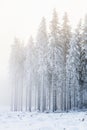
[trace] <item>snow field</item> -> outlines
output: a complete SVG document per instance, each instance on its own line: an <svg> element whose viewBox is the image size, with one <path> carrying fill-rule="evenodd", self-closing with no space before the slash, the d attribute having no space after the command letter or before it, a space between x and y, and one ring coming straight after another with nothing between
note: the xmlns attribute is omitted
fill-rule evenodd
<svg viewBox="0 0 87 130"><path fill-rule="evenodd" d="M25 112L0 112L0 130L87 130L87 112L78 112L62 113L39 113L35 112L31 113Z"/></svg>

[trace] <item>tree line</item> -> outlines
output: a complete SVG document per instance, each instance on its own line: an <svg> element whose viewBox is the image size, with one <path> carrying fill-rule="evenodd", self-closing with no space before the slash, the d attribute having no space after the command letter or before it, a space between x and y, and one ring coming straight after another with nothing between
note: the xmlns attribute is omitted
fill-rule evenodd
<svg viewBox="0 0 87 130"><path fill-rule="evenodd" d="M47 20L43 17L39 26L35 42L32 37L32 35L30 38L26 46L22 41L17 38L15 38L14 43L11 48L10 63L10 75L12 92L11 101L11 110L16 111L23 111L24 108L27 111L53 112L59 112L73 110L83 109L87 108L87 14L85 17L84 23L83 25L81 20L80 20L75 30L73 31L72 32L67 13L64 14L63 20L62 24L60 24L57 12L54 8L53 12L52 19L49 26L49 33L47 30L46 21Z"/></svg>

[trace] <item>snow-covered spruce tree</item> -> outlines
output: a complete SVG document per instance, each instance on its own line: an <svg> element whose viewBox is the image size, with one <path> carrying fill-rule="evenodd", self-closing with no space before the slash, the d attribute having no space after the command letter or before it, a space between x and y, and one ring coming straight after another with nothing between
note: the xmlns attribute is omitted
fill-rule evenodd
<svg viewBox="0 0 87 130"><path fill-rule="evenodd" d="M26 55L25 66L25 70L26 74L25 72L26 78L26 111L31 111L35 110L35 82L34 73L34 69L36 69L35 66L35 54L34 56L35 51L34 53L35 49L34 44L32 36L31 36L28 43L26 47Z"/></svg>
<svg viewBox="0 0 87 130"><path fill-rule="evenodd" d="M80 95L79 91L80 93L80 87L79 82L80 84L80 78L79 73L80 75L79 71L80 73L80 61L81 47L80 42L81 44L81 22L80 22L77 29L76 30L76 31L70 42L70 47L68 52L69 54L67 58L66 67L66 80L67 92L66 90L67 94L67 110L73 109L71 110L78 109L79 107Z"/></svg>
<svg viewBox="0 0 87 130"><path fill-rule="evenodd" d="M62 55L62 49L60 45L60 28L59 26L57 13L55 9L54 9L53 13L53 17L51 22L50 31L49 43L48 48L48 59L49 69L48 67L49 73L49 79L50 85L49 83L50 87L49 85L50 89L50 111L60 111L61 109L61 93L62 89L61 91L62 83L62 64L63 66L62 58L63 60Z"/></svg>
<svg viewBox="0 0 87 130"><path fill-rule="evenodd" d="M39 68L39 64L37 63L39 63L38 50L37 43L34 43L33 54L33 85L34 91L32 95L32 99L34 99L33 104L33 110L37 111L40 110L40 90L39 87L40 89L39 84L39 79L40 81L39 77L39 73L38 72Z"/></svg>
<svg viewBox="0 0 87 130"><path fill-rule="evenodd" d="M81 82L80 93L81 93L80 98L81 103L80 108L87 108L87 16L86 14L85 18L83 30L82 38L81 47L82 45L81 58L81 81L80 84Z"/></svg>
<svg viewBox="0 0 87 130"><path fill-rule="evenodd" d="M63 22L61 32L61 43L63 50L62 56L63 55L64 56L63 65L64 65L63 70L63 87L62 94L63 92L62 96L63 94L62 100L63 98L62 103L62 109L64 112L67 108L67 98L66 100L67 96L65 95L67 95L66 88L67 90L66 86L67 88L66 83L66 64L68 52L70 40L71 38L71 27L70 27L67 13L65 13L63 18Z"/></svg>
<svg viewBox="0 0 87 130"><path fill-rule="evenodd" d="M24 47L22 43L16 38L15 37L15 41L13 45L12 46L11 54L10 63L11 78L12 80L11 79L12 85L11 83L12 89L12 98L11 96L12 100L12 110L17 111L22 111L23 107L23 84L24 68Z"/></svg>
<svg viewBox="0 0 87 130"><path fill-rule="evenodd" d="M39 108L42 113L46 108L46 98L47 94L46 96L47 84L46 82L47 72L46 58L47 56L46 57L47 52L47 48L48 40L47 36L46 23L45 18L43 17L38 30L37 39L37 43L36 47L37 45L38 60L38 78L39 76L38 81L39 79L38 83L39 81L38 85L38 89L39 93L38 92L39 99L38 97L39 101L38 101L39 103Z"/></svg>

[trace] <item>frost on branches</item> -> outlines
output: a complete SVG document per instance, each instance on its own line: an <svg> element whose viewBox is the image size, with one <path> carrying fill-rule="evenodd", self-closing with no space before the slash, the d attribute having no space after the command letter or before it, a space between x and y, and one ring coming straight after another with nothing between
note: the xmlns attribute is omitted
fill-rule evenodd
<svg viewBox="0 0 87 130"><path fill-rule="evenodd" d="M83 31L81 27L82 27L81 22L80 22L76 29L74 33L72 33L71 28L69 24L68 16L66 12L64 16L62 25L59 23L59 19L56 11L54 8L52 19L50 23L49 29L49 33L47 32L48 28L46 25L46 21L44 17L43 17L38 30L37 36L35 42L31 36L30 38L27 45L25 46L19 39L15 38L15 41L13 45L12 44L12 49L10 59L10 75L12 92L11 101L11 110L16 111L20 111L24 110L29 111L52 112L60 112L65 111L82 109L87 108L87 17L86 15Z"/></svg>

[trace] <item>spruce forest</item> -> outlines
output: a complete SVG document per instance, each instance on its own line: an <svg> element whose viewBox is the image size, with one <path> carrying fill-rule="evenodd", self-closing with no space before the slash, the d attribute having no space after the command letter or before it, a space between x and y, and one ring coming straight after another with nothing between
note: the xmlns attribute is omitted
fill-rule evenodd
<svg viewBox="0 0 87 130"><path fill-rule="evenodd" d="M77 27L72 31L69 21L67 13L65 13L63 17L62 22L59 20L58 15L55 9L54 8L52 16L52 20L49 22L49 26L48 28L46 25L46 19L43 17L39 26L39 28L35 39L31 36L26 46L22 41L17 38L15 38L14 43L11 47L10 62L10 75L12 92L11 101L11 110L14 111L20 111L27 110L25 111L55 112L61 112L73 110L82 110L87 108L87 14L85 17L83 21L79 20Z"/></svg>

